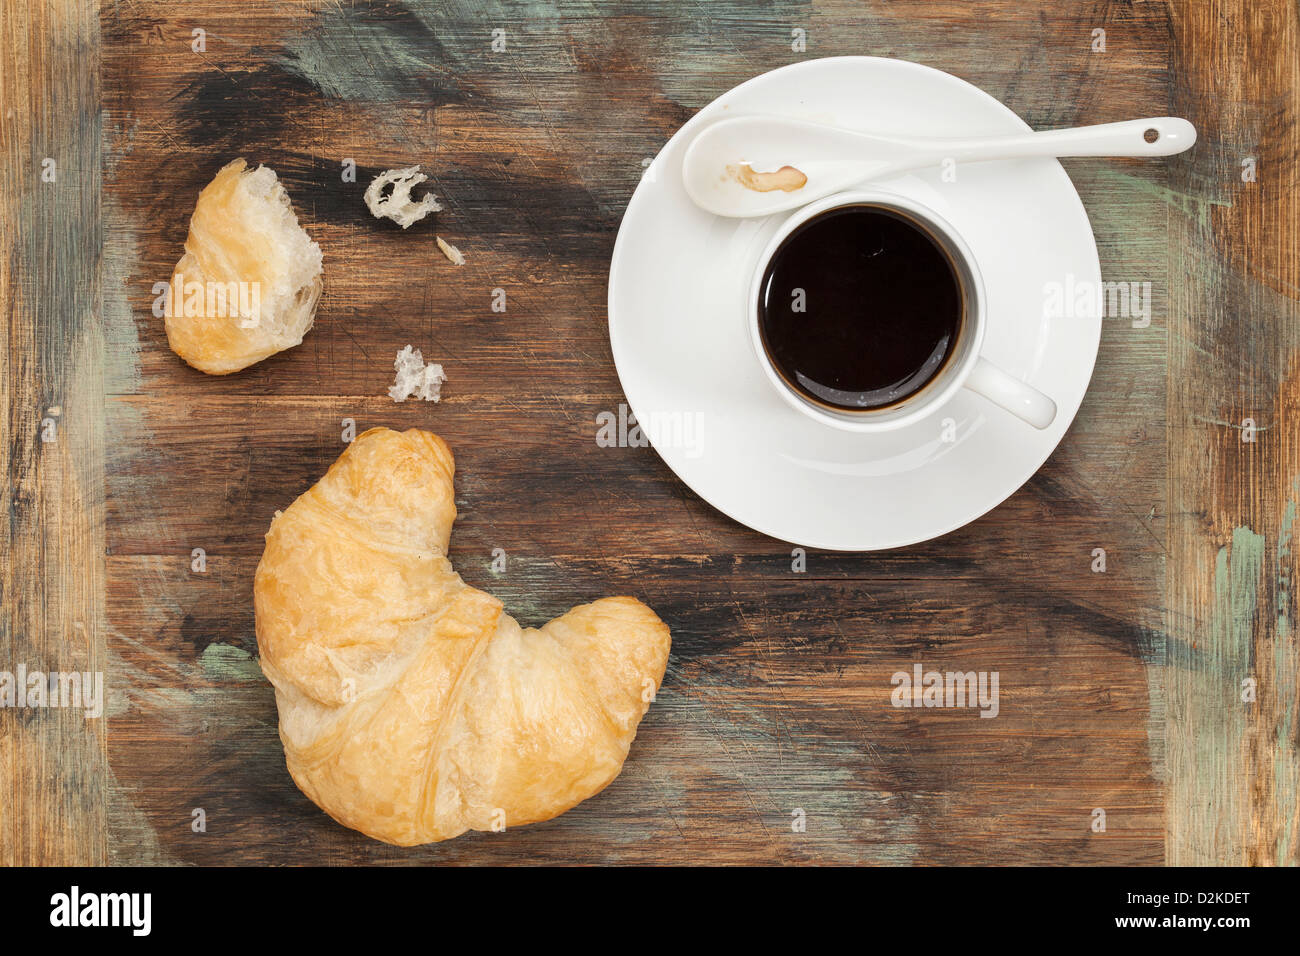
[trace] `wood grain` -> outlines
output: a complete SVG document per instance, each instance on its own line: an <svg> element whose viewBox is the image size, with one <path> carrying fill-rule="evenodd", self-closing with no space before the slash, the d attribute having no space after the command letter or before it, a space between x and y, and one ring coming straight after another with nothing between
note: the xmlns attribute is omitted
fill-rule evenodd
<svg viewBox="0 0 1300 956"><path fill-rule="evenodd" d="M740 6L670 7L652 18L622 6L595 20L570 7L521 19L414 4L331 4L302 17L264 7L201 6L177 20L164 5L128 4L105 26L108 123L129 137L108 184L112 236L131 238L114 280L132 309L109 409L110 644L123 663L126 703L113 715L113 765L167 858L182 861L489 861L1158 862L1162 811L1150 753L1147 658L1161 603L1150 510L1162 500L1160 435L1138 437L1165 398L1159 375L1164 340L1121 327L1108 337L1093 404L1047 469L996 514L939 542L882 556L810 555L807 573L793 573L790 548L731 524L684 488L649 449L597 447L594 417L623 401L605 335L605 274L620 214L647 158L701 105L751 75L807 55L870 52L919 57L974 80L1043 127L1164 111L1163 21L1128 16L1103 65L1088 48L1094 5L1047 21L1002 13L983 25L968 4L771 9L758 20ZM270 690L257 673L249 586L269 516L311 484L339 452L343 418L360 425L424 426L446 437L457 453L460 515L451 555L470 583L489 589L530 624L603 593L634 593L675 629L669 676L621 778L601 796L550 824L400 852L340 829L301 797L284 772ZM326 257L327 287L316 327L303 346L228 380L207 379L176 362L148 308L148 288L177 258L192 195L236 153L276 167ZM1164 205L1144 187L1164 179L1161 165L1076 166L1109 269L1144 279L1163 255ZM377 170L424 161L448 207L435 224L469 259L458 271L437 254L428 225L404 232L367 216L358 195ZM895 710L890 676L918 662L946 669L1000 671L1001 716ZM394 406L384 395L395 351L410 342L444 363L450 377L440 406ZM1072 100L1030 76L1052 57L1075 88L1104 87ZM1103 587L1088 567L1096 546L1112 555ZM189 28L208 24L205 55L188 52ZM793 26L815 38L806 55L789 50ZM208 810L210 833L190 833L191 808ZM209 553L206 575L188 572L191 548ZM507 53L490 53L491 29L505 23ZM357 160L358 183L340 182L341 160ZM505 574L488 570L494 547L508 554ZM1106 833L1090 832L1095 807L1108 810ZM491 312L492 289L506 289L508 311ZM792 813L807 813L807 833L791 832ZM965 45L944 38L975 30Z"/></svg>
<svg viewBox="0 0 1300 956"><path fill-rule="evenodd" d="M7 517L0 525L0 670L101 672L105 648L104 589L103 344L97 295L101 246L98 33L95 11L79 1L40 0L0 7L0 297L7 318L5 347L0 350L0 383L4 412L0 419L0 513ZM0 865L95 863L107 859L105 721L88 719L80 709L0 707Z"/></svg>
<svg viewBox="0 0 1300 956"><path fill-rule="evenodd" d="M1170 260L1178 280L1173 287L1169 365L1171 565L1168 612L1168 860L1174 864L1294 865L1300 861L1300 762L1297 758L1299 653L1294 619L1297 562L1291 539L1300 486L1300 446L1296 439L1296 412L1300 397L1300 176L1300 21L1295 3L1216 2L1175 4L1173 20L1174 66L1183 82L1175 88L1174 110L1193 119L1202 134L1196 150L1171 165L1171 190L1184 199L1170 214ZM1244 680L1257 684L1255 700L1243 700ZM1245 160L1255 161L1256 179L1243 181Z"/></svg>
<svg viewBox="0 0 1300 956"><path fill-rule="evenodd" d="M92 230L48 226L68 244L102 246L98 306L77 319L55 305L76 268L6 233L0 282L12 323L5 375L10 513L39 501L46 517L9 523L4 583L7 656L66 653L64 621L84 620L111 687L104 735L76 737L99 763L39 734L26 715L3 714L0 771L17 768L0 794L0 827L26 841L16 860L212 863L650 862L1027 863L1294 862L1296 657L1289 619L1294 447L1286 432L1296 289L1294 19L1283 4L921 2L804 4L242 3L105 0L99 12L103 80L84 90L68 65L32 63L31 88L64 104L70 83L102 105L102 196L81 211ZM917 60L970 79L1041 128L1171 113L1191 116L1204 131L1196 152L1167 162L1077 160L1066 164L1093 221L1105 278L1153 283L1151 326L1108 319L1090 395L1060 449L1022 490L988 516L935 542L873 556L811 552L798 573L789 547L731 523L686 489L650 449L597 447L595 416L624 402L605 335L606 268L621 214L647 160L699 107L749 76L804 58L863 53ZM525 625L605 593L633 593L658 611L675 632L668 675L621 776L603 793L550 823L400 851L338 827L299 793L285 771L271 690L257 666L250 583L270 516L311 485L341 450L344 421L436 430L457 453L458 520L451 557L468 581L497 595ZM276 168L326 260L326 295L304 344L234 376L214 380L187 368L169 351L150 291L178 259L195 194L234 155ZM1000 715L891 707L891 675L918 662L929 668L1000 673ZM369 216L359 196L376 171L420 162L446 210L406 232ZM32 418L58 380L103 397L55 459L35 446ZM435 406L390 403L391 356L409 342L446 366L445 401ZM70 784L84 784L82 816L34 786L32 772L55 751ZM1228 705L1246 660L1261 683L1259 706L1247 713ZM88 376L68 358L75 336L99 336ZM1222 425L1250 414L1268 427L1253 446ZM1262 156L1254 192L1236 182L1239 151ZM30 57L49 33L6 36L4 49ZM457 270L433 247L436 230L467 255ZM3 104L39 97L4 87ZM491 51L492 30L505 29L506 51ZM98 109L77 126L100 134Z"/></svg>

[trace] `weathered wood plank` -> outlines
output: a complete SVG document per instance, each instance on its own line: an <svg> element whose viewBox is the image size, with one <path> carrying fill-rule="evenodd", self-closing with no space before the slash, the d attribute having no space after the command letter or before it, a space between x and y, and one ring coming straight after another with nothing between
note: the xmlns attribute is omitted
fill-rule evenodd
<svg viewBox="0 0 1300 956"><path fill-rule="evenodd" d="M1202 134L1197 149L1171 164L1169 254L1172 275L1169 368L1170 579L1168 593L1168 861L1177 864L1295 864L1300 861L1300 753L1297 737L1299 648L1294 624L1297 572L1292 537L1296 502L1300 500L1300 448L1295 434L1300 395L1300 116L1300 15L1292 2L1173 2L1174 111L1193 119ZM1254 701L1243 700L1244 680L1257 683ZM1255 181L1244 180L1246 160L1254 160Z"/></svg>
<svg viewBox="0 0 1300 956"><path fill-rule="evenodd" d="M6 321L4 348L0 349L0 473L0 603L0 672L99 672L105 669L104 606L103 339L97 298L100 251L99 32L94 6L78 0L35 0L0 6L0 298ZM87 718L84 709L0 706L0 865L96 863L107 860L105 720Z"/></svg>

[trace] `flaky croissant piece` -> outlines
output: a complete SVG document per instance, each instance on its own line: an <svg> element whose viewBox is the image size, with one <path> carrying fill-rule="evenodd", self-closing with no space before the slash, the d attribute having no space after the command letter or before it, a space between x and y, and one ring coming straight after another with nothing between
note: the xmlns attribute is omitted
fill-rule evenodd
<svg viewBox="0 0 1300 956"><path fill-rule="evenodd" d="M322 251L297 222L289 197L273 171L264 165L250 170L242 158L226 164L200 193L191 220L184 252L172 273L164 322L170 347L191 366L212 375L230 374L301 343L312 324L323 286Z"/></svg>
<svg viewBox="0 0 1300 956"><path fill-rule="evenodd" d="M616 777L664 673L670 646L669 630L649 608L631 597L607 598L575 608L538 629L522 629L495 598L464 583L445 557L455 512L452 454L440 437L415 429L400 433L380 427L361 434L316 484L273 520L255 579L256 628L263 670L274 685L288 769L301 790L340 823L383 841L406 846L452 838L470 829L493 830L550 819L600 791Z"/></svg>

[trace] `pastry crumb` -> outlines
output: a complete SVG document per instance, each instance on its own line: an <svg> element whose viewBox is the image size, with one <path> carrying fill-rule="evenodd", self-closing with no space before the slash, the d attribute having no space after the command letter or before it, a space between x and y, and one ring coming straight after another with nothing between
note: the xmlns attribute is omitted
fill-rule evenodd
<svg viewBox="0 0 1300 956"><path fill-rule="evenodd" d="M466 263L464 256L457 247L447 242L440 236L435 236L436 242L439 248L450 262L457 266L462 266Z"/></svg>
<svg viewBox="0 0 1300 956"><path fill-rule="evenodd" d="M395 382L388 392L393 401L400 403L413 396L426 401L439 402L441 397L441 385L447 380L441 364L433 363L425 364L421 351L408 345L397 353L394 365L396 375Z"/></svg>
<svg viewBox="0 0 1300 956"><path fill-rule="evenodd" d="M385 171L375 178L365 191L364 200L375 218L390 218L404 229L433 212L440 211L441 207L432 193L428 193L420 201L411 199L411 190L428 179L418 165ZM385 188L391 185L391 191L385 196Z"/></svg>

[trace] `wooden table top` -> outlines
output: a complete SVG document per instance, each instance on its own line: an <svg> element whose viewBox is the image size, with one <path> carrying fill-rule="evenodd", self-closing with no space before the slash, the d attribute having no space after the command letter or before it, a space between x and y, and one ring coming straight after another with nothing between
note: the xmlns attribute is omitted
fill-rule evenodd
<svg viewBox="0 0 1300 956"><path fill-rule="evenodd" d="M103 672L107 702L100 718L55 708L0 708L0 863L821 863L1294 864L1300 856L1295 520L1299 488L1300 338L1300 26L1287 0L814 2L684 3L199 2L35 0L0 6L0 297L9 323L0 369L3 397L0 670ZM941 540L861 556L811 551L798 571L791 547L735 524L690 492L649 448L600 448L595 417L625 402L609 349L606 274L619 219L648 159L703 105L748 77L803 59L850 54L898 57L946 70L989 91L1039 129L1164 114L1189 117L1201 133L1193 151L1164 161L1066 161L1094 227L1105 279L1152 283L1151 324L1107 319L1092 387L1064 442L1037 475L995 511ZM257 663L251 584L270 517L313 483L341 451L346 419L359 426L426 427L456 451L458 520L450 554L460 573L530 625L606 593L642 597L674 630L668 674L621 775L606 791L551 822L404 851L339 827L297 790L285 769L272 691ZM305 343L230 378L206 378L170 353L151 291L178 259L196 192L236 155L274 167L326 259L326 293ZM444 206L435 228L467 255L459 270L440 256L428 223L407 232L367 214L360 193L378 170L423 163ZM1000 674L1000 713L891 706L892 673L923 667ZM409 342L444 364L450 378L439 405L389 401L393 354Z"/></svg>

